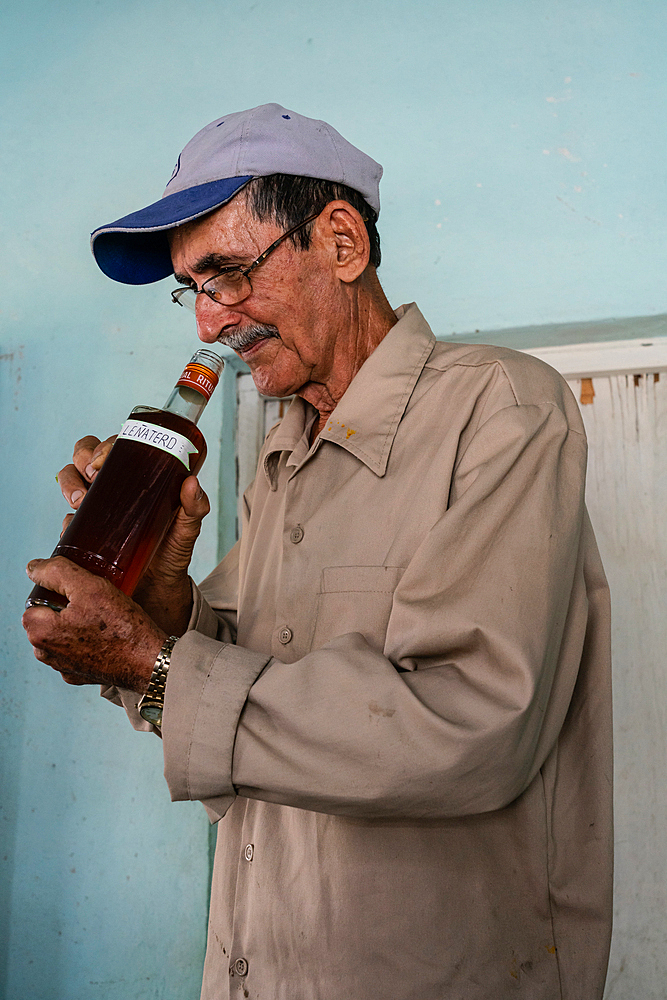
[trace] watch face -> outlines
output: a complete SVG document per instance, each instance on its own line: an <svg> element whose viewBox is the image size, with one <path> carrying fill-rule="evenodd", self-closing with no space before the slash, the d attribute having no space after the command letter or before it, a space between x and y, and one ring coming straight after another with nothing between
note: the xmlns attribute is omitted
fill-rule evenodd
<svg viewBox="0 0 667 1000"><path fill-rule="evenodd" d="M161 727L162 721L163 708L162 705L153 703L147 703L139 707L141 718L158 727Z"/></svg>

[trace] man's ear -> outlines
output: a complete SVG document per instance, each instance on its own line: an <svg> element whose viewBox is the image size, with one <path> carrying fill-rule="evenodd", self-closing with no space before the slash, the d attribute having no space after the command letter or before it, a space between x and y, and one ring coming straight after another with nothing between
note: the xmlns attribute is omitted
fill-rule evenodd
<svg viewBox="0 0 667 1000"><path fill-rule="evenodd" d="M364 271L369 263L370 253L370 243L365 224L359 212L350 203L340 200L329 202L316 221L319 236L324 239L330 250L332 265L335 275L342 281L348 283L354 282Z"/></svg>

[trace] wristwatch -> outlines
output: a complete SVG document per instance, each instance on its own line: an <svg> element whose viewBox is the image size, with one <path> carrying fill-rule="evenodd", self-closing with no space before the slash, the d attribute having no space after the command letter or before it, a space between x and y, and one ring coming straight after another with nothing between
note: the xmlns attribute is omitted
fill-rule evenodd
<svg viewBox="0 0 667 1000"><path fill-rule="evenodd" d="M142 718L161 730L166 680L170 664L171 653L179 637L171 636L164 643L155 662L147 691L138 703L138 709Z"/></svg>

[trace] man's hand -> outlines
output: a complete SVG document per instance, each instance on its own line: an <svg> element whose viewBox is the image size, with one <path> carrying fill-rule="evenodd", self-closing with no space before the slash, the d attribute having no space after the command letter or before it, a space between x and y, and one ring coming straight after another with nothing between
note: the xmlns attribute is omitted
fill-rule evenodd
<svg viewBox="0 0 667 1000"><path fill-rule="evenodd" d="M210 505L207 497L195 476L190 476L183 483L180 496L181 506L172 525L146 571L140 580L133 595L136 602L143 607L155 622L171 634L181 635L187 628L192 608L192 590L188 570L195 542L200 532L202 519L209 513Z"/></svg>
<svg viewBox="0 0 667 1000"><path fill-rule="evenodd" d="M31 607L23 614L23 623L37 659L59 671L68 683L113 685L142 693L146 691L155 661L165 639L166 635L136 603L124 595L108 581L89 572L60 556L49 559L30 561L27 572L32 581L68 597L69 605L59 613L44 607Z"/></svg>
<svg viewBox="0 0 667 1000"><path fill-rule="evenodd" d="M181 506L172 525L133 595L136 602L146 610L155 623L169 634L182 634L187 628L192 606L192 593L188 571L194 545L201 529L201 522L211 509L208 499L193 475L185 480L181 489ZM90 485L101 468L115 440L113 436L102 442L95 436L86 436L75 444L72 464L66 466L58 473L58 481L65 499L74 509L78 509ZM65 519L66 526L72 514Z"/></svg>
<svg viewBox="0 0 667 1000"><path fill-rule="evenodd" d="M74 447L72 463L60 470L57 477L63 495L72 508L78 509L90 485L104 462L116 439L115 435L102 442L96 437L89 435L77 441Z"/></svg>

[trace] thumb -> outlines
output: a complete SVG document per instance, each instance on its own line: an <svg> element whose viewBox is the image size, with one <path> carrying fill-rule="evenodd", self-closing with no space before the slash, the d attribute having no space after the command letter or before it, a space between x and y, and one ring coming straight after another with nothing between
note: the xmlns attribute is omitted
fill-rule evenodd
<svg viewBox="0 0 667 1000"><path fill-rule="evenodd" d="M167 578L175 578L187 571L196 539L200 533L202 520L209 513L210 505L207 497L194 475L185 480L181 489L181 505L163 545L159 560L160 573ZM155 566L151 563L151 568L155 570Z"/></svg>
<svg viewBox="0 0 667 1000"><path fill-rule="evenodd" d="M210 512L210 504L207 496L195 476L190 476L184 482L181 489L180 499L183 512L187 518L200 522Z"/></svg>

